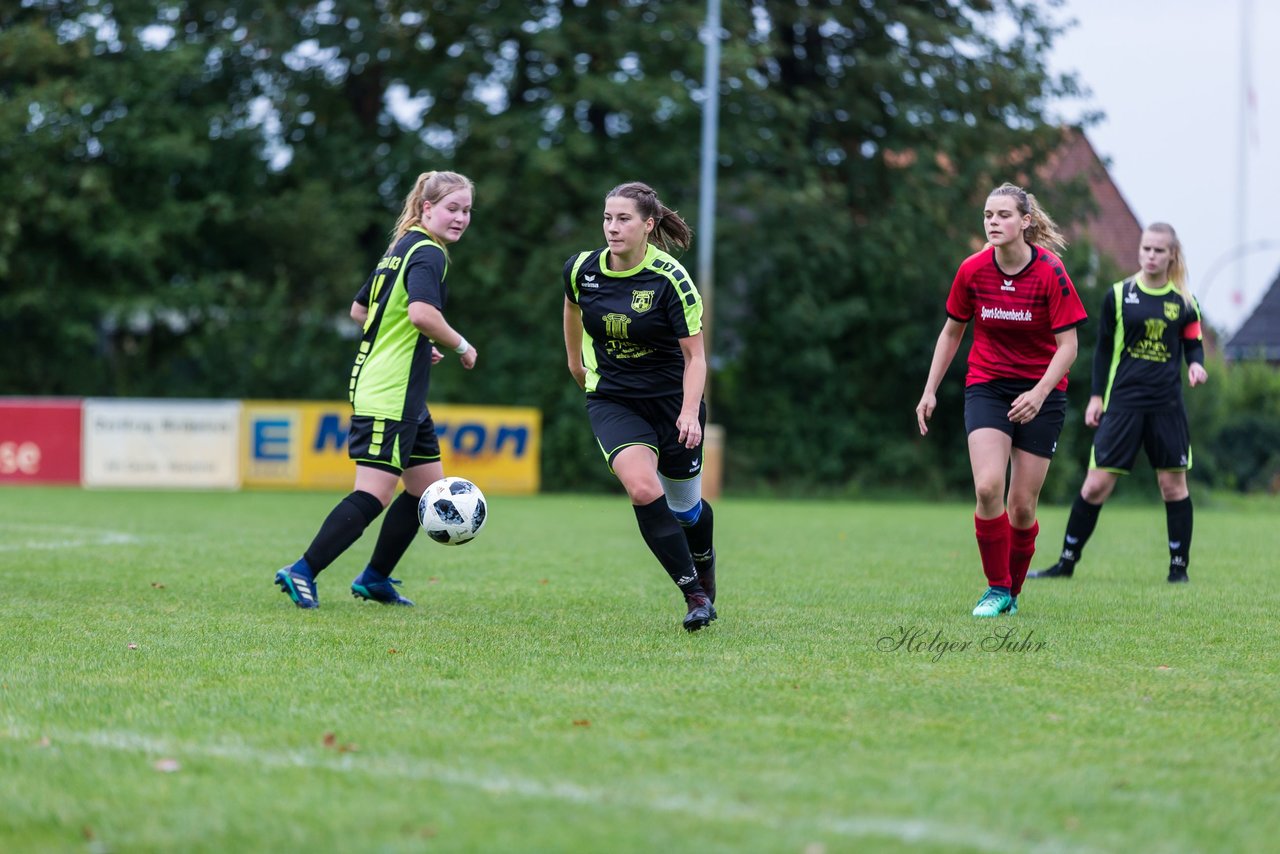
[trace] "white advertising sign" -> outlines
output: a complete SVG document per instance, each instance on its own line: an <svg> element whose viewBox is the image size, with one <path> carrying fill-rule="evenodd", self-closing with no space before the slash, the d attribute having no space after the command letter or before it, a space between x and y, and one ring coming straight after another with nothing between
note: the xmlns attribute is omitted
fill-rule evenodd
<svg viewBox="0 0 1280 854"><path fill-rule="evenodd" d="M241 404L237 401L153 400L89 398L83 402L83 484L90 487L233 488L239 488Z"/></svg>

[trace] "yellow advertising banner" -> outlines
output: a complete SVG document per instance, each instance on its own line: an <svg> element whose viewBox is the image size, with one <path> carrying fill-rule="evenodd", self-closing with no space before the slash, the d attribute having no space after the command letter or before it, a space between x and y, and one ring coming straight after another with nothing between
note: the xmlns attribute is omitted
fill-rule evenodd
<svg viewBox="0 0 1280 854"><path fill-rule="evenodd" d="M356 471L346 449L351 413L349 403L298 401L248 401L243 401L242 444L242 484L246 487L314 488L350 488ZM533 494L540 488L540 411L533 408L435 404L429 408L439 437L445 474L469 478L488 494Z"/></svg>

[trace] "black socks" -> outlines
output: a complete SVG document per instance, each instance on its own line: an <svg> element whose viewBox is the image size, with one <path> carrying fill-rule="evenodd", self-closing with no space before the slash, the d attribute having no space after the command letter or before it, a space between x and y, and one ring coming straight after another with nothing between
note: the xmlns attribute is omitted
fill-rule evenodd
<svg viewBox="0 0 1280 854"><path fill-rule="evenodd" d="M420 496L414 496L403 490L399 495L388 507L369 565L374 572L385 577L390 575L412 542L420 527L418 516L418 508Z"/></svg>
<svg viewBox="0 0 1280 854"><path fill-rule="evenodd" d="M1081 495L1077 494L1072 506L1064 538L1063 548L1059 560L1064 567L1072 568L1079 559L1083 548L1094 531L1102 505L1095 505L1086 501Z"/></svg>
<svg viewBox="0 0 1280 854"><path fill-rule="evenodd" d="M354 491L347 496L331 511L303 556L316 576L357 540L383 509L381 502L372 494L362 491Z"/></svg>
<svg viewBox="0 0 1280 854"><path fill-rule="evenodd" d="M713 528L714 524L712 508L706 501L702 500L700 513L697 522L690 526L682 528L695 564L710 561L713 544Z"/></svg>
<svg viewBox="0 0 1280 854"><path fill-rule="evenodd" d="M1193 523L1193 510L1190 495L1180 500L1165 503L1167 519L1168 541L1170 556L1170 570L1185 573L1188 567Z"/></svg>
<svg viewBox="0 0 1280 854"><path fill-rule="evenodd" d="M648 504L633 506L642 536L647 545L674 582L686 596L705 593L697 577L685 531L679 524L667 505L663 496Z"/></svg>

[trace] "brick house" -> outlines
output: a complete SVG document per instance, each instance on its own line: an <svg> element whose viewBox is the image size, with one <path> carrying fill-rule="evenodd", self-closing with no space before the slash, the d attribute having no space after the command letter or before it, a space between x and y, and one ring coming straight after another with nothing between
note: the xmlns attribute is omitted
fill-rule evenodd
<svg viewBox="0 0 1280 854"><path fill-rule="evenodd" d="M1137 254L1143 228L1113 180L1104 163L1081 129L1067 126L1063 131L1063 142L1051 155L1039 171L1039 179L1049 183L1063 183L1084 176L1097 210L1082 221L1062 223L1064 232L1070 241L1086 237L1097 253L1104 256L1121 270L1131 271L1137 268ZM1091 265L1096 273L1097 263Z"/></svg>

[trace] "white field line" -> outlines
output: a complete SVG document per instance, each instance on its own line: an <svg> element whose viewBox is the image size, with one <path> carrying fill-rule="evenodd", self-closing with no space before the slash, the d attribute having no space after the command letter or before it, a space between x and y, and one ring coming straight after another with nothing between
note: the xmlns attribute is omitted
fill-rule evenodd
<svg viewBox="0 0 1280 854"><path fill-rule="evenodd" d="M11 551L44 550L121 545L131 545L141 542L141 538L121 531L85 529L72 526L36 524L0 523L0 537L7 541L0 542L0 552ZM10 535L15 535L15 540L10 540Z"/></svg>
<svg viewBox="0 0 1280 854"><path fill-rule="evenodd" d="M126 731L54 731L37 733L9 721L0 732L0 738L31 744L33 749L48 749L67 744L178 759L185 757L222 760L263 768L297 768L409 781L423 781L470 788L498 796L512 796L565 802L581 805L642 810L663 814L678 814L702 821L752 824L775 830L808 825L810 831L852 838L887 838L910 844L940 845L959 850L994 852L1023 851L1041 854L1089 854L1092 849L1052 839L1030 844L1026 839L999 837L989 828L949 825L925 819L876 816L806 816L788 817L701 794L645 796L632 790L588 787L565 781L544 781L517 776L483 774L435 762L384 757L378 758L350 753L326 756L315 750L261 750L242 743L178 743ZM36 746L48 738L48 748Z"/></svg>

